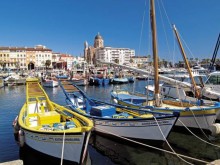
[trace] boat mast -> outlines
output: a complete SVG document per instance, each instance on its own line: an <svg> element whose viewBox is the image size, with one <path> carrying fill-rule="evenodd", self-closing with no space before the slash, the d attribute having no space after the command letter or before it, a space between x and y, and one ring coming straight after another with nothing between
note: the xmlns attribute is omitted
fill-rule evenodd
<svg viewBox="0 0 220 165"><path fill-rule="evenodd" d="M161 101L159 89L159 81L158 64L158 56L157 45L157 41L156 24L155 11L155 7L154 0L151 0L150 3L150 14L151 22L152 38L153 53L154 67L154 83L155 89L154 93L155 97L155 103L156 105L154 106L161 106Z"/></svg>
<svg viewBox="0 0 220 165"><path fill-rule="evenodd" d="M184 60L187 67L187 69L191 79L193 87L194 87L195 91L196 98L200 98L200 94L199 89L198 89L193 76L191 71L190 66L186 57L186 55L183 47L181 43L180 38L179 36L176 28L174 24L173 27L173 28L178 42L180 50Z"/></svg>

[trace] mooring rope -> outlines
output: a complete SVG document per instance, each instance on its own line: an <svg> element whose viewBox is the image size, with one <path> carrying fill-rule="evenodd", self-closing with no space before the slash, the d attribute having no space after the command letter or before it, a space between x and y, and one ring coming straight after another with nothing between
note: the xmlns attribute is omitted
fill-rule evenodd
<svg viewBox="0 0 220 165"><path fill-rule="evenodd" d="M90 136L91 132L92 131L90 131L87 136L87 137L84 150L82 159L81 163L83 163L85 159L86 155L87 148Z"/></svg>
<svg viewBox="0 0 220 165"><path fill-rule="evenodd" d="M180 154L176 153L176 154L170 151L166 150L156 147L146 144L133 140L129 139L125 137L123 137L119 135L109 132L109 131L107 132L104 130L96 127L95 129L112 135L123 139L137 144L148 147L154 149L165 152L171 154L175 155L177 154L179 156L192 160L206 164L211 163L209 162L195 158Z"/></svg>
<svg viewBox="0 0 220 165"><path fill-rule="evenodd" d="M201 131L204 136L209 140L209 139L205 133L202 129L200 125L199 126L199 122L198 122L194 113L193 110L192 110L189 108L190 111L193 115L195 121L198 127ZM182 99L180 98L180 94L178 88L179 90L178 85L177 83L176 86L177 94L181 102L180 102L183 106ZM199 108L201 107L199 106L198 106ZM207 119L206 122L207 123ZM203 114L203 116L204 116L204 115ZM208 125L209 124L207 124L207 125Z"/></svg>
<svg viewBox="0 0 220 165"><path fill-rule="evenodd" d="M205 139L203 139L199 137L190 130L179 118L178 120L190 133L197 138L202 141L213 146L220 148L220 146L214 144L204 140Z"/></svg>
<svg viewBox="0 0 220 165"><path fill-rule="evenodd" d="M154 117L156 116L153 116L161 133L164 139L169 147L173 152L174 153L175 153L177 157L183 161L188 164L193 165L193 164L180 157L171 146L164 135L162 131L156 118Z"/></svg>
<svg viewBox="0 0 220 165"><path fill-rule="evenodd" d="M203 130L200 126L193 111L189 108L191 112L192 113L196 123L199 128L205 137L209 140L209 139Z"/></svg>
<svg viewBox="0 0 220 165"><path fill-rule="evenodd" d="M64 151L65 137L65 132L64 130L63 139L62 147L61 160L60 165L64 164L63 163L63 157Z"/></svg>

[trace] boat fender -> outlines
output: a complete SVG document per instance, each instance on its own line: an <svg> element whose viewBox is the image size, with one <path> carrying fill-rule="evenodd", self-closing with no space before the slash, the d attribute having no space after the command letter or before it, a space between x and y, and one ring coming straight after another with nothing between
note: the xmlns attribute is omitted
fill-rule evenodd
<svg viewBox="0 0 220 165"><path fill-rule="evenodd" d="M24 132L21 130L19 130L18 136L20 148L21 147L25 146L24 145L24 140L25 142L24 137Z"/></svg>
<svg viewBox="0 0 220 165"><path fill-rule="evenodd" d="M209 129L211 132L213 136L215 136L219 134L220 134L220 123L215 123L211 125Z"/></svg>
<svg viewBox="0 0 220 165"><path fill-rule="evenodd" d="M18 132L20 129L18 122L18 117L17 115L13 122L12 127L13 125L14 132L15 134L18 133Z"/></svg>
<svg viewBox="0 0 220 165"><path fill-rule="evenodd" d="M18 123L18 115L14 120L12 126L13 126L14 136L15 140L18 141L18 135L20 128L19 124Z"/></svg>
<svg viewBox="0 0 220 165"><path fill-rule="evenodd" d="M113 99L114 103L118 104L118 101L115 99Z"/></svg>

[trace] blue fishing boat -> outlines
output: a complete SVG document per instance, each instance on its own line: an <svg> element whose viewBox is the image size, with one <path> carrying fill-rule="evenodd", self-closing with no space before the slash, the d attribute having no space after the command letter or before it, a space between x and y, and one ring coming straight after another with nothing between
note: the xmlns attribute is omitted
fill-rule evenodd
<svg viewBox="0 0 220 165"><path fill-rule="evenodd" d="M109 84L110 83L110 79L108 78L103 78L103 84L104 86Z"/></svg>
<svg viewBox="0 0 220 165"><path fill-rule="evenodd" d="M96 86L101 85L103 84L103 78L94 77L90 77L89 80L89 85L98 85Z"/></svg>
<svg viewBox="0 0 220 165"><path fill-rule="evenodd" d="M110 103L103 102L98 100L91 99L79 88L71 83L67 81L60 81L60 85L66 97L67 106L69 106L72 110L81 114L93 120L94 124L95 131L99 133L103 133L109 136L115 135L121 137L125 137L130 139L134 139L140 141L151 141L164 142L178 118L179 113L161 113L153 112L149 111L135 110L131 108L126 108L119 105L115 105Z"/></svg>

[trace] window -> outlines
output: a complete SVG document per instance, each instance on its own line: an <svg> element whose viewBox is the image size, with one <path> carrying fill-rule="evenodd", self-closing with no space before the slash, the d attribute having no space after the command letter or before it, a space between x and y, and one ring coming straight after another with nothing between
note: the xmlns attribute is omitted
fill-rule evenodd
<svg viewBox="0 0 220 165"><path fill-rule="evenodd" d="M211 84L216 85L220 84L220 76L216 75L212 75L212 77L211 75L206 84Z"/></svg>

